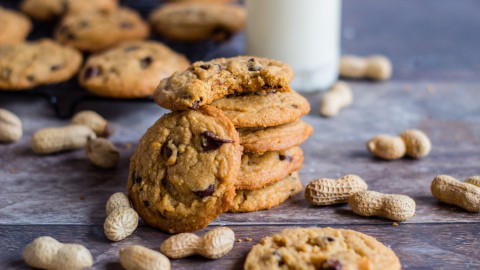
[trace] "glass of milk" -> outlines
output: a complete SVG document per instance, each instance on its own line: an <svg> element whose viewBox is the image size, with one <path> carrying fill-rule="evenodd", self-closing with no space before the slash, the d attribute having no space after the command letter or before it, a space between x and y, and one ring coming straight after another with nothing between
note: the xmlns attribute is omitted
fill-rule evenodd
<svg viewBox="0 0 480 270"><path fill-rule="evenodd" d="M247 15L246 50L247 55L265 57L280 60L292 66L296 76L290 85L299 92L311 92L326 89L338 79L338 69L340 53L340 32L341 0L246 0Z"/></svg>

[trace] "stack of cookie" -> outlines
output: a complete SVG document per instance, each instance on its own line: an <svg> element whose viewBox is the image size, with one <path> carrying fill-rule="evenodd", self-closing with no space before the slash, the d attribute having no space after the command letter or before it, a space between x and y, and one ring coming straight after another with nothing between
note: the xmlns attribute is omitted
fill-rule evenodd
<svg viewBox="0 0 480 270"><path fill-rule="evenodd" d="M156 103L174 112L161 117L143 136L137 149L131 160L128 187L129 196L134 207L142 218L150 225L173 233L198 230L206 226L223 212L247 212L267 209L279 204L303 188L296 172L302 166L303 156L300 146L312 133L312 127L298 119L310 110L308 102L288 86L294 74L289 66L278 61L260 58L236 57L195 63L182 73L178 72L160 82L155 94Z"/></svg>

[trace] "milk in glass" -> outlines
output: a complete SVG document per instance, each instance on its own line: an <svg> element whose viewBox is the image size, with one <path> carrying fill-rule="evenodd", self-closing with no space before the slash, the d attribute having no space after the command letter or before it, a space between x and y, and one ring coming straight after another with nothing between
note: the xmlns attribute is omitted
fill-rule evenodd
<svg viewBox="0 0 480 270"><path fill-rule="evenodd" d="M290 85L298 91L308 92L326 89L338 79L338 68L340 52L340 26L341 0L246 0L247 16L246 51L248 55L270 58L280 60L292 66L296 76Z"/></svg>

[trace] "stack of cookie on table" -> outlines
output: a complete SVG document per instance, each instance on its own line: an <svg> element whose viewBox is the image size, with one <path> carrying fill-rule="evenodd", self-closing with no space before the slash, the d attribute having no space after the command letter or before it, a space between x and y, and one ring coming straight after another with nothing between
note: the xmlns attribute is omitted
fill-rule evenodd
<svg viewBox="0 0 480 270"><path fill-rule="evenodd" d="M298 119L311 110L307 100L290 88L289 83L294 75L289 65L274 60L248 57L219 58L208 62L196 62L183 72L177 72L161 81L154 94L155 100L159 105L174 111L161 117L143 136L131 160L128 184L129 198L142 219L152 226L174 233L198 230L206 226L223 212L248 212L267 209L280 204L291 196L301 191L302 186L297 173L303 163L303 154L299 145L307 139L313 131L310 125Z"/></svg>

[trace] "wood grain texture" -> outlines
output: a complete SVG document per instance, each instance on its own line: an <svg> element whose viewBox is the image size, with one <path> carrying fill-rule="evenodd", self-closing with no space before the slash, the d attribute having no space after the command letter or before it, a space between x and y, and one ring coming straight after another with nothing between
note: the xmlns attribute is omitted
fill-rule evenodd
<svg viewBox="0 0 480 270"><path fill-rule="evenodd" d="M310 181L321 177L336 178L349 173L356 173L366 180L371 190L409 195L417 202L417 216L395 228L389 220L356 216L346 205L319 207L309 206L301 193L273 210L251 213L222 215L212 225L229 225L241 239L251 237L253 242L236 243L233 251L220 260L209 260L198 257L173 261L173 269L241 269L248 250L264 236L279 232L289 226L332 226L357 230L372 235L393 249L399 256L405 269L480 269L480 216L438 202L430 195L430 182L437 174L449 174L459 179L480 174L480 86L477 81L480 71L478 2L474 0L453 1L449 0L401 1L343 0L342 29L342 53L363 55L381 53L392 59L394 70L392 81L380 83L357 81L351 83L355 98L353 105L329 120L318 115L319 94L307 94L313 111L303 119L314 127L315 133L303 146L305 162L300 174L304 187ZM68 121L58 120L44 99L19 93L11 94L0 93L0 107L9 109L20 116L24 125L24 137L16 144L0 144L0 244L0 269L28 269L21 258L21 251L26 244L41 235L50 235L62 241L86 244L95 257L95 269L121 269L118 260L118 247L131 244L141 244L156 250L167 235L142 225L132 236L118 243L111 243L104 237L102 226L105 216L105 202L112 193L125 190L129 159L143 133L166 111L153 104L122 102L84 102L78 109L92 109L106 117L115 129L112 140L122 151L118 170L101 170L90 164L82 150L42 157L34 155L28 144L34 131L46 127L67 125ZM396 134L408 128L423 129L432 140L433 148L429 156L421 160L404 159L389 162L372 158L365 150L365 141L380 133ZM176 50L187 54L191 60L243 54L244 35L240 34L224 44L200 43L193 48L190 44L166 41ZM29 39L36 39L50 32L55 23L37 23ZM121 1L140 10L145 17L156 1ZM15 7L19 2L4 0L2 6Z"/></svg>
<svg viewBox="0 0 480 270"><path fill-rule="evenodd" d="M304 167L299 171L304 187L310 181L321 177L336 178L349 173L359 174L368 184L370 189L388 193L398 193L411 196L417 203L417 215L407 223L454 222L479 222L480 217L437 202L430 194L430 182L437 174L450 174L460 179L479 173L480 155L480 109L478 105L480 98L479 86L472 84L412 84L396 83L372 84L352 83L356 102L337 117L328 119L320 117L317 113L319 94L309 96L313 110L303 119L314 127L314 135L302 146L305 156ZM111 139L121 149L121 160L118 170L101 170L90 164L82 150L48 156L37 156L29 149L29 140L34 131L47 126L60 126L69 123L52 117L52 112L45 109L43 100L26 100L12 98L0 101L0 105L18 114L24 121L24 136L19 143L0 146L0 178L4 182L0 195L0 224L102 224L104 220L104 205L110 194L119 191L125 191L129 160L139 139L148 127L166 111L153 104L137 104L117 103L106 106L102 103L84 104L84 108L96 110L110 121L116 131ZM389 221L380 219L359 217L353 214L347 206L312 207L303 198L303 194L299 194L285 203L269 211L240 214L225 214L216 219L215 224L381 224ZM422 160L403 159L389 162L372 158L365 149L365 142L378 133L396 134L408 128L420 128L430 136L433 146L431 154Z"/></svg>
<svg viewBox="0 0 480 270"><path fill-rule="evenodd" d="M332 227L351 229L371 235L394 251L400 259L403 269L480 269L480 231L478 225L470 224L446 224L401 225L396 227L389 224L376 226L355 225L351 226L337 225ZM3 226L1 227L0 241L8 247L8 252L0 252L0 269L29 269L21 259L21 253L25 245L37 237L43 235L50 235L64 242L73 242L85 245L91 252L94 258L94 269L122 269L118 262L118 251L120 247L136 244L144 245L155 250L159 250L160 244L169 236L149 228L141 227L130 237L120 242L112 243L105 238L101 226L83 226L79 225L57 226ZM243 242L235 242L234 247L231 252L217 260L211 260L196 256L183 259L172 260L172 269L242 269L243 263L248 252L252 246L259 242L262 237L280 232L288 226L233 226L236 238ZM244 241L247 237L252 238L252 242ZM197 233L202 235L207 230L202 230Z"/></svg>

